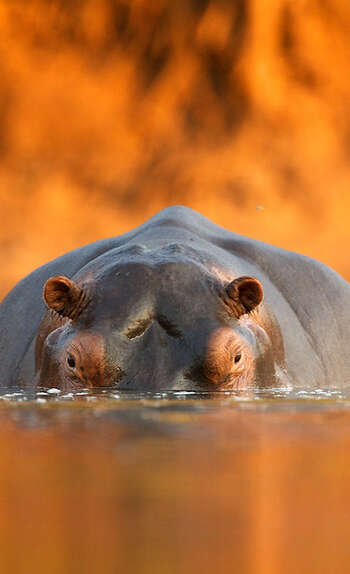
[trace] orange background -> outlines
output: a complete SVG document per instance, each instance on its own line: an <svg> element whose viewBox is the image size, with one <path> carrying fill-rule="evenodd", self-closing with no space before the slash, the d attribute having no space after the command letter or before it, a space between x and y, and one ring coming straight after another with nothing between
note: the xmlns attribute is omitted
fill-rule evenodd
<svg viewBox="0 0 350 574"><path fill-rule="evenodd" d="M196 209L226 228L322 259L349 279L350 152L350 73L350 4L344 0L321 1L313 0L210 0L83 0L79 2L36 0L0 0L0 207L1 297L22 276L51 258L90 241L126 231L169 204L182 203Z"/></svg>

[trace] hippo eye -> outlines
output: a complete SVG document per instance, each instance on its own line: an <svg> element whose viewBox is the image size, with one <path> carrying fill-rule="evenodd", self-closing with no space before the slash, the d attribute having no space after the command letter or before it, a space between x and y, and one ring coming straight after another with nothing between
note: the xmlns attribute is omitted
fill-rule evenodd
<svg viewBox="0 0 350 574"><path fill-rule="evenodd" d="M67 358L67 362L69 366L69 367L74 368L75 368L76 364L76 362L73 356L69 353L68 352Z"/></svg>
<svg viewBox="0 0 350 574"><path fill-rule="evenodd" d="M241 357L241 353L239 353L235 356L234 361L235 365L236 364L240 361Z"/></svg>

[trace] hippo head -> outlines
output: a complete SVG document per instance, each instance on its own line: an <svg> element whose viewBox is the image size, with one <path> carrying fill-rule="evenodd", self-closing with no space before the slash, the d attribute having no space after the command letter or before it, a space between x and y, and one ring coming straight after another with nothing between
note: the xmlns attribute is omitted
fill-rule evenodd
<svg viewBox="0 0 350 574"><path fill-rule="evenodd" d="M39 386L52 386L67 390L83 387L115 386L124 390L201 390L240 389L262 384L273 384L276 373L275 327L262 308L263 287L255 277L240 276L226 280L201 263L190 261L165 261L157 257L154 261L138 260L115 262L78 274L73 280L61 275L49 278L44 287L44 297L48 310L40 328L36 343L36 379Z"/></svg>

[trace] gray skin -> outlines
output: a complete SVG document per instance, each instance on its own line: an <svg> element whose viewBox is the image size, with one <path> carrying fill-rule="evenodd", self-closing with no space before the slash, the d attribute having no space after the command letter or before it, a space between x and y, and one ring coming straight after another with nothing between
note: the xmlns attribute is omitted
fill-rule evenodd
<svg viewBox="0 0 350 574"><path fill-rule="evenodd" d="M134 230L118 237L102 240L72 251L39 268L19 282L0 305L0 386L57 387L65 390L83 387L112 386L127 390L220 390L278 386L321 387L344 386L349 382L350 364L350 285L334 271L313 259L235 234L216 225L189 208L174 206L163 210Z"/></svg>

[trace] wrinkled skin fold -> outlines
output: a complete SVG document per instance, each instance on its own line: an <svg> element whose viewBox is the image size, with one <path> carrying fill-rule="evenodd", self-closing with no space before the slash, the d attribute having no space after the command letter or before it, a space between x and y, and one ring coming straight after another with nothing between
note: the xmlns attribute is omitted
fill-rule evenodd
<svg viewBox="0 0 350 574"><path fill-rule="evenodd" d="M16 286L0 306L0 373L4 385L56 387L65 390L93 387L114 387L125 390L225 390L272 386L326 386L347 384L350 368L347 350L349 342L349 284L333 271L315 260L237 235L220 228L192 210L182 207L171 207L159 213L134 231L80 248L36 270Z"/></svg>

